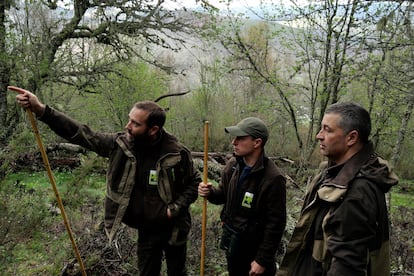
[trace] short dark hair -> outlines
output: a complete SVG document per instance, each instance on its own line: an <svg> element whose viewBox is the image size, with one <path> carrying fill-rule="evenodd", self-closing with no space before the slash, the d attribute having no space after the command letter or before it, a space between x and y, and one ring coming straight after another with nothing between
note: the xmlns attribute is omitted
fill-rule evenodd
<svg viewBox="0 0 414 276"><path fill-rule="evenodd" d="M166 120L166 113L164 109L156 103L152 101L141 101L136 103L135 103L134 107L138 109L144 110L148 112L149 114L146 123L147 127L159 126L161 129L164 125Z"/></svg>
<svg viewBox="0 0 414 276"><path fill-rule="evenodd" d="M342 102L333 104L326 109L325 114L332 113L339 114L341 118L337 125L346 133L348 133L353 130L358 131L360 139L363 143L367 143L369 141L369 137L371 130L371 120L369 112L364 108L360 105L353 102Z"/></svg>

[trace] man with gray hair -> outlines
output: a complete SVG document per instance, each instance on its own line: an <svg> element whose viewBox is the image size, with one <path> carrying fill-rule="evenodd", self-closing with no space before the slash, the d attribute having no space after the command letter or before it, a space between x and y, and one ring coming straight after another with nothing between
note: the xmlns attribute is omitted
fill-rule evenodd
<svg viewBox="0 0 414 276"><path fill-rule="evenodd" d="M273 161L266 157L264 153L264 147L268 139L269 133L263 121L254 117L247 117L234 126L226 127L225 131L234 137L232 141L234 156L226 165L223 172L221 181L216 188L210 183L200 183L198 189L199 195L205 197L213 204L224 204L221 216L223 231L220 247L226 251L227 263L229 276L244 276L253 275L274 276L276 269L275 257L277 249L282 238L286 223L286 193L285 178Z"/></svg>
<svg viewBox="0 0 414 276"><path fill-rule="evenodd" d="M389 223L385 194L390 188L398 183L398 179L387 162L376 154L369 139L371 128L371 122L369 114L364 108L357 104L349 102L334 104L328 107L323 118L320 130L316 137L319 141L319 152L328 159L321 167L321 172L316 176L307 189L301 214L293 233L279 271L277 275L314 276L321 275L336 276L343 275L386 276L390 275Z"/></svg>

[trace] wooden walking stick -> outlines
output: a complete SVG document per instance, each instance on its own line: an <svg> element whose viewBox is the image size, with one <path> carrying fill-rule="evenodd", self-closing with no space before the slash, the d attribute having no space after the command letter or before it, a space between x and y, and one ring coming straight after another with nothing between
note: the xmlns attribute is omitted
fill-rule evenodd
<svg viewBox="0 0 414 276"><path fill-rule="evenodd" d="M207 213L207 200L205 196L203 199L202 221L202 236L201 253L200 272L200 276L204 276L204 270L205 248L206 229ZM207 184L208 178L208 130L209 122L205 120L204 127L204 156L203 177L203 182Z"/></svg>
<svg viewBox="0 0 414 276"><path fill-rule="evenodd" d="M49 179L51 183L62 215L66 229L68 233L80 267L83 276L87 275L77 246L72 233L61 198L58 191L56 183L50 165L44 146L41 139L39 131L37 126L36 121L30 109L26 108L27 113L31 123L43 160ZM8 86L7 88L20 94L27 92L27 91L21 88L13 86Z"/></svg>

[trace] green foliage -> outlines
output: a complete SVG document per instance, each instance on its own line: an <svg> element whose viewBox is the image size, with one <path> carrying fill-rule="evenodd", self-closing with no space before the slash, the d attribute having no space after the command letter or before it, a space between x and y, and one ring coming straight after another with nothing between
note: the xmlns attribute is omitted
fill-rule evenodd
<svg viewBox="0 0 414 276"><path fill-rule="evenodd" d="M44 173L17 173L8 175L0 184L0 269L4 275L59 275L64 266L74 259L74 254L60 215L52 215L47 206L53 202L49 185ZM118 248L106 249L107 239L100 226L102 220L104 175L96 173L102 168L101 160L85 161L85 167L71 172L56 173L56 179L65 194L64 199L69 220L73 231L78 237L77 242L89 275L102 275L109 272L121 272L131 275L136 273L136 259L135 255L136 231L125 227L118 238ZM402 180L399 186L395 187L392 196L391 218L393 223L392 238L392 250L393 262L393 272L410 271L412 251L412 220L406 220L412 217L413 181ZM206 253L205 266L206 275L226 275L226 263L223 251L219 249L221 230L219 214L222 206L207 203ZM203 209L203 198L200 197L191 207L193 222L188 248L188 270L195 275L199 272L200 259L202 215ZM303 192L288 182L287 201L288 219L287 228L278 260L283 256L283 251L299 215ZM77 181L82 182L73 190L64 186L77 185ZM77 202L76 196L84 199ZM410 200L396 200L403 197Z"/></svg>
<svg viewBox="0 0 414 276"><path fill-rule="evenodd" d="M180 141L184 143L194 151L203 151L204 140L203 142L204 121L209 121L209 151L229 151L228 137L224 131L224 126L236 123L237 117L236 117L238 106L232 104L236 97L232 93L230 80L224 77L223 72L228 68L222 67L217 61L211 64L199 64L202 68L200 73L201 85L194 89L188 97L171 98L169 105L170 106L167 118L166 127L178 137Z"/></svg>
<svg viewBox="0 0 414 276"><path fill-rule="evenodd" d="M102 81L94 84L93 92L83 93L75 97L71 96L68 100L66 112L70 114L80 121L97 130L112 132L123 130L128 120L128 114L135 102L143 100L154 100L167 91L166 84L167 77L163 72L148 65L142 62L131 62L125 63L119 63L112 68L113 72L108 74ZM62 96L67 95L67 91L62 91ZM62 99L58 103L62 103Z"/></svg>
<svg viewBox="0 0 414 276"><path fill-rule="evenodd" d="M28 128L22 127L20 132L16 132L12 138L11 136L10 142L8 146L0 150L0 171L4 171L6 173L10 171L11 165L19 159L19 155L23 152L29 152L35 150L35 146L33 133ZM1 181L1 176L0 179Z"/></svg>
<svg viewBox="0 0 414 276"><path fill-rule="evenodd" d="M403 148L404 149L401 154L401 158L397 165L396 166L398 175L405 178L412 179L414 178L413 164L414 162L414 156L412 153L414 150L414 144L411 142L413 138L414 133L410 133L406 139L404 143ZM389 144L386 145L389 147ZM412 128L412 126L409 127Z"/></svg>
<svg viewBox="0 0 414 276"><path fill-rule="evenodd" d="M53 219L48 212L47 205L47 197L44 196L46 189L40 185L36 185L37 180L25 182L22 178L22 174L18 174L1 182L0 191L0 270L7 274L16 273L22 275L28 275L33 274L29 271L33 264L44 263L46 258L40 253L46 250L47 245L40 243L48 237L47 230L53 221ZM10 263L16 264L10 267Z"/></svg>
<svg viewBox="0 0 414 276"><path fill-rule="evenodd" d="M90 155L83 162L82 166L72 171L70 175L63 173L59 173L58 183L64 184L67 188L66 193L64 192L65 200L69 205L74 207L92 202L99 202L104 197L106 189L105 186L105 178L103 173L106 168L106 161L105 164L103 158L96 157L94 153Z"/></svg>
<svg viewBox="0 0 414 276"><path fill-rule="evenodd" d="M98 101L103 103L99 107L104 109L100 111L106 118L110 118L116 129L123 129L127 122L128 118L128 113L135 102L143 100L154 100L168 91L165 85L166 78L165 73L150 67L150 66L142 62L132 62L130 63L118 65L118 74L110 74L104 82L100 83L97 90L100 91L100 99L95 99ZM91 107L97 107L97 105L91 102Z"/></svg>
<svg viewBox="0 0 414 276"><path fill-rule="evenodd" d="M55 197L48 179L42 171L38 173L19 173L9 174L0 184L0 270L7 275L58 275L66 261L73 256L72 248L61 217L58 213ZM95 204L102 201L104 190L104 176L100 174L82 175L82 172L75 171L71 173L55 173L55 179L58 185L58 189L62 198L69 221L73 221L72 230L76 232L85 230L83 223L85 219L82 209L78 210L85 202ZM76 189L68 187L75 184Z"/></svg>
<svg viewBox="0 0 414 276"><path fill-rule="evenodd" d="M184 66L198 73L187 79L182 76L176 79L140 61L122 58L122 52L108 51L110 45L99 46L86 40L67 41L59 48L59 56L51 66L47 59L51 33L42 31L49 21L29 20L32 25L9 21L13 31L6 34L13 55L6 54L14 64L10 82L18 84L35 83L37 96L47 103L97 130L113 132L124 128L130 109L135 101L152 100L163 94L176 92L175 87L191 84L191 93L185 96L164 99L159 103L168 109L166 127L193 151L203 151L203 124L206 119L210 122L209 150L231 153L231 140L222 128L236 123L245 116L258 116L266 121L271 135L265 151L271 156L285 156L295 161L310 158L309 163L316 166L321 158L314 150L315 134L326 104L332 99L357 101L369 109L373 120L373 138L379 153L387 159L394 157L397 174L403 178L412 178L413 126L412 118L404 132L405 138L400 156L396 156L396 142L403 120L410 114L405 103L412 101L412 6L402 2L389 4L373 9L370 2L353 2L349 5L334 5L340 2L333 0L329 9L319 9L317 5L285 9L281 6L272 6L281 13L276 15L268 13L259 24L256 20L244 20L243 15L227 18L219 17L211 18L215 25L204 24L204 38L218 38L227 53L214 44L195 58L200 62ZM31 239L45 239L44 228L58 226L57 219L45 211L45 205L55 205L55 199L44 173L34 173L28 178L23 174L12 174L16 162L27 157L26 153L38 151L32 130L22 109L19 115L24 121L17 125L15 135L7 137L9 144L0 150L0 179L7 175L7 180L0 185L0 258L0 271L24 275L43 274L57 275L62 261L70 250L64 245L64 250L57 250L64 242L62 232L51 234L53 242L46 243L51 249ZM76 207L97 203L102 199L104 191L103 161L93 156L87 156L81 168L70 173L55 173L56 179L65 204L76 220L75 227L82 230L84 209ZM400 233L409 233L403 220L412 213L412 184L403 182L392 191L392 216L396 215ZM290 199L288 230L293 228L302 191L290 190ZM217 223L219 207L209 207L209 222L212 240L219 235ZM335 7L348 8L352 6L370 16L356 17L350 22L348 16L335 11ZM45 144L63 141L39 122L40 133ZM209 264L213 275L223 273L223 258L216 253ZM410 255L405 251L400 251L396 269L402 271L407 264L401 257ZM308 181L307 176L300 176L293 170L289 173L302 186ZM196 228L199 224L200 203L200 199L193 206ZM126 44L151 49L139 39ZM9 271L13 265L4 265L15 260L21 261L14 272ZM54 267L47 259L51 251L56 258ZM194 266L198 264L197 252L190 253ZM274 22L282 18L293 18L281 25ZM199 249L196 234L190 245ZM34 162L28 162L24 169L34 170ZM293 12L299 12L301 20L294 20ZM211 254L219 250L213 241ZM7 101L11 102L14 95L8 95ZM114 64L117 55L122 61ZM31 11L42 12L33 6ZM36 254L38 249L45 254ZM5 68L11 65L6 61ZM25 223L16 224L15 220Z"/></svg>
<svg viewBox="0 0 414 276"><path fill-rule="evenodd" d="M414 193L414 181L405 179L400 179L398 185L392 188L391 193L391 206L395 208L400 207L409 208L414 210L414 203L413 199Z"/></svg>
<svg viewBox="0 0 414 276"><path fill-rule="evenodd" d="M414 209L413 193L408 194L404 193L392 193L392 197L391 198L392 202L392 206L395 207L404 206L408 208Z"/></svg>

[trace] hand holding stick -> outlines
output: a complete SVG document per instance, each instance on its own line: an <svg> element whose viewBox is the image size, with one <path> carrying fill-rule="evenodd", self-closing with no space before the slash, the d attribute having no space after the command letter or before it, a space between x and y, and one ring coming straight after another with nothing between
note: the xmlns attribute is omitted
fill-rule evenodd
<svg viewBox="0 0 414 276"><path fill-rule="evenodd" d="M200 275L200 276L204 276L204 272L205 246L206 231L207 209L207 200L205 196L203 199L202 226L202 235L201 254ZM205 120L204 127L204 156L203 177L203 182L207 184L208 178L208 128L209 122Z"/></svg>
<svg viewBox="0 0 414 276"><path fill-rule="evenodd" d="M42 114L44 110L44 105L40 103L35 95L28 91L19 87L11 86L6 87L12 91L19 93L20 94L16 97L19 102L26 110L36 137L37 142L41 153L48 176L53 188L64 222L67 231L77 258L83 276L86 276L86 272L77 246L72 233L61 198L57 189L56 181L53 176L49 161L43 144L40 135L35 119L32 113L32 111L38 114ZM27 95L27 97L20 97L23 95ZM32 95L32 99L30 98Z"/></svg>

